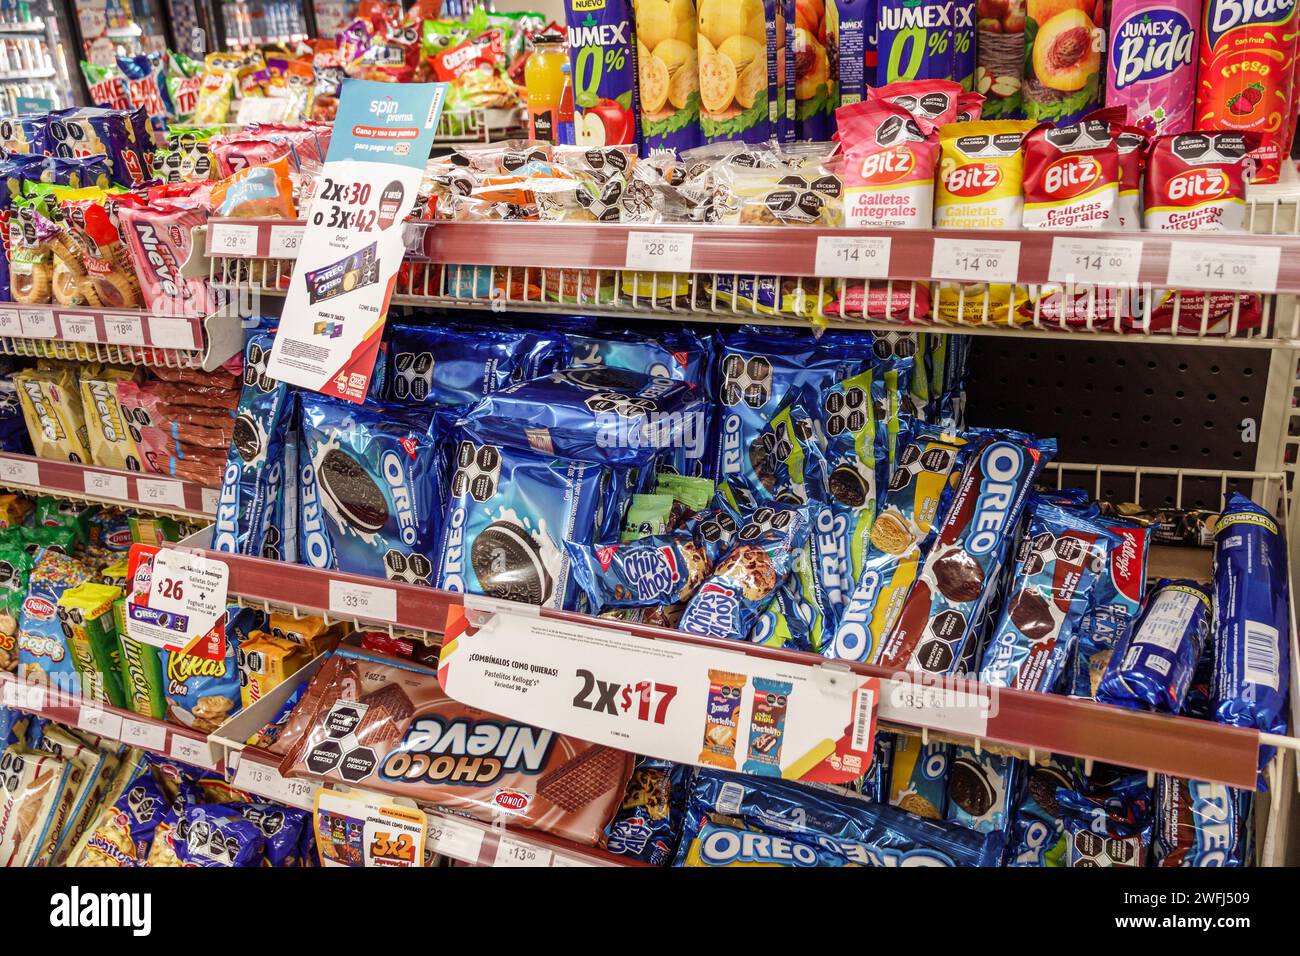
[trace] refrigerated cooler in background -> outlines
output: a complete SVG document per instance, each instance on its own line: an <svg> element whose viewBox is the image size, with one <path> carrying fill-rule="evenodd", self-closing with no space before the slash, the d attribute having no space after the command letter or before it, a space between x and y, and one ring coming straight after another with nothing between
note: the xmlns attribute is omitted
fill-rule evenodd
<svg viewBox="0 0 1300 956"><path fill-rule="evenodd" d="M78 103L70 77L74 74L77 50L73 48L71 25L63 9L52 0L0 0L0 116L68 107Z"/></svg>

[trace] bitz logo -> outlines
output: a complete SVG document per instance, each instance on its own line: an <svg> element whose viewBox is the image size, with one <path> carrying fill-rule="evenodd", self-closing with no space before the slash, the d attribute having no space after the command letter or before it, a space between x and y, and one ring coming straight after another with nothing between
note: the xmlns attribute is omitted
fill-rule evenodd
<svg viewBox="0 0 1300 956"><path fill-rule="evenodd" d="M93 892L81 893L78 886L73 885L68 893L57 893L51 896L50 926L58 928L121 927L130 928L135 937L149 936L151 932L151 893L117 893Z"/></svg>

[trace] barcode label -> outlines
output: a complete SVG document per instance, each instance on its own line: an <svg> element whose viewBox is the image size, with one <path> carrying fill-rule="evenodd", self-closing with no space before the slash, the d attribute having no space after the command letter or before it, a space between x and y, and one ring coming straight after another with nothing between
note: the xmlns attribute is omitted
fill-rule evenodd
<svg viewBox="0 0 1300 956"><path fill-rule="evenodd" d="M857 697L852 744L854 750L861 752L870 752L873 748L872 721L875 693L870 690L863 690L858 693Z"/></svg>
<svg viewBox="0 0 1300 956"><path fill-rule="evenodd" d="M1167 676L1171 666L1168 660L1160 657L1152 656L1147 660L1147 665L1162 676Z"/></svg>
<svg viewBox="0 0 1300 956"><path fill-rule="evenodd" d="M1249 620L1245 622L1244 677L1246 682L1268 686L1276 692L1279 688L1279 672L1277 651L1279 634L1277 629L1262 623Z"/></svg>
<svg viewBox="0 0 1300 956"><path fill-rule="evenodd" d="M723 814L738 815L741 810L745 791L742 785L732 782L725 782L720 789L716 802L717 811Z"/></svg>

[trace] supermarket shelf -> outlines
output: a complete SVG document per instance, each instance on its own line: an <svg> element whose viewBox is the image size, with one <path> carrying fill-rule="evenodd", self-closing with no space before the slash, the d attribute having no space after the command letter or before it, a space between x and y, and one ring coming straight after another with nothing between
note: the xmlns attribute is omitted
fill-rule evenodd
<svg viewBox="0 0 1300 956"><path fill-rule="evenodd" d="M46 32L46 26L43 20L38 18L29 21L6 23L0 23L0 35L29 35L33 34L42 35Z"/></svg>
<svg viewBox="0 0 1300 956"><path fill-rule="evenodd" d="M179 517L188 520L211 518L216 512L219 490L166 477L65 461L46 460L14 453L0 453L0 486L14 490L114 505Z"/></svg>
<svg viewBox="0 0 1300 956"><path fill-rule="evenodd" d="M52 687L24 682L11 673L0 673L0 704L28 712L151 752L218 771L223 770L220 762L215 759L206 734L187 727L145 717L129 711L85 699Z"/></svg>
<svg viewBox="0 0 1300 956"><path fill-rule="evenodd" d="M520 131L525 125L524 108L510 109L475 109L443 111L435 135L435 145L462 143L487 143L507 138L510 133Z"/></svg>
<svg viewBox="0 0 1300 956"><path fill-rule="evenodd" d="M12 82L48 79L56 77L58 73L52 68L38 70L40 71L9 73L0 74L0 82Z"/></svg>
<svg viewBox="0 0 1300 956"><path fill-rule="evenodd" d="M239 318L231 311L205 317L177 317L157 315L145 310L103 310L52 305L25 305L0 302L0 354L29 357L43 357L169 367L216 369L242 348L242 333Z"/></svg>

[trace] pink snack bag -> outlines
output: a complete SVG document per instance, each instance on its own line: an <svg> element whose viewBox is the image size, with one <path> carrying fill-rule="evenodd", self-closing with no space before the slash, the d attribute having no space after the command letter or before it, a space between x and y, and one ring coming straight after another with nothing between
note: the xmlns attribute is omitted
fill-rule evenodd
<svg viewBox="0 0 1300 956"><path fill-rule="evenodd" d="M193 240L193 228L207 221L206 202L194 199L160 200L157 204L136 208L125 206L119 208L121 229L130 250L145 303L155 315L185 317L206 316L218 310L223 303L223 298L210 289L205 276L186 277L180 272L190 256Z"/></svg>
<svg viewBox="0 0 1300 956"><path fill-rule="evenodd" d="M1107 76L1106 107L1127 106L1133 123L1152 135L1186 132L1193 128L1201 0L1160 0L1154 4L1146 0L1113 0Z"/></svg>

